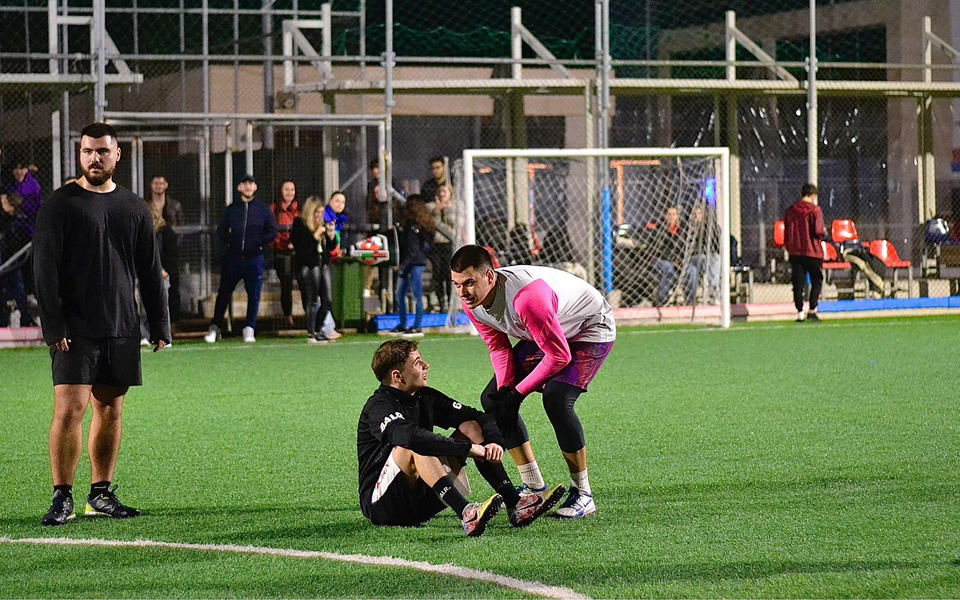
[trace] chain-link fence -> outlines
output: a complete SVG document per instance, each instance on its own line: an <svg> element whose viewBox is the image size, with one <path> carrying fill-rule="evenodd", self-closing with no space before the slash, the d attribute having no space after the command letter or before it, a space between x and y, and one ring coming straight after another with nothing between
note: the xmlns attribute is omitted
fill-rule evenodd
<svg viewBox="0 0 960 600"><path fill-rule="evenodd" d="M326 5L302 0L175 0L168 2L117 0L105 8L106 116L128 124L122 152L134 163L120 168L117 179L146 194L154 174L164 171L171 195L183 203L181 262L189 266L183 277L182 310L195 313L212 286L218 253L209 236L227 194L224 120L160 128L153 119L136 126L133 115L216 114L382 115L385 111L385 52L393 50L390 164L394 184L402 194L418 193L431 178L429 158L441 155L454 161L467 148L584 148L606 138L611 147L729 146L735 184L731 219L740 261L751 269L754 302L789 302L782 248L776 242L775 225L808 178L807 82L810 26L807 0L609 0L606 36L604 3L587 0L523 1L390 3L393 21L386 23L387 1L339 0ZM960 49L960 8L948 0L929 0L920 10L909 0L817 1L819 199L829 228L834 220L853 220L861 240L888 240L922 277L910 293L943 294L954 274L952 254L939 248L954 241L960 213L958 102L960 88L947 46ZM11 0L0 7L0 183L5 191L19 184L12 164L22 162L45 198L76 170L72 140L96 112L95 1ZM276 195L281 178L295 178L300 196L346 187L349 213L364 221L370 175L367 164L379 154L370 128L344 127L331 134L275 124L256 127L254 168L262 194ZM247 171L243 119L234 124L232 174ZM16 216L5 211L4 263L29 233L11 233ZM611 103L605 109L600 66L604 48L609 48ZM938 216L947 230L934 244L923 225ZM827 297L844 292L828 284ZM852 274L837 270L835 280Z"/></svg>

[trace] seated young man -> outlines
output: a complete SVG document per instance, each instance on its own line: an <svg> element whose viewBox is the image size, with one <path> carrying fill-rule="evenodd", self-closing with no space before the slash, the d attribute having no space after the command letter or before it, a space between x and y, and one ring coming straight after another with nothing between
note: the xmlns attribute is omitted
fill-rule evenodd
<svg viewBox="0 0 960 600"><path fill-rule="evenodd" d="M467 535L473 537L481 535L490 519L506 504L511 524L516 527L526 526L548 511L565 492L561 485L521 497L502 466L503 440L493 420L483 413L456 401L427 385L428 364L422 359L416 341L400 339L386 342L375 351L371 367L381 384L364 406L358 424L359 491L361 511L374 525L412 526L423 524L448 506L457 514ZM496 493L485 501L469 503L461 492L469 489L454 484L468 457L473 458L480 473ZM451 438L433 432L434 427L456 430Z"/></svg>

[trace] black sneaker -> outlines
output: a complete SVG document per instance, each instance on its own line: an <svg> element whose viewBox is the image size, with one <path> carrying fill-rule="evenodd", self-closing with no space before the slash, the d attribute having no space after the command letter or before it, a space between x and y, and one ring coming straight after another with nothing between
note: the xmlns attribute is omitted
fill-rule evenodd
<svg viewBox="0 0 960 600"><path fill-rule="evenodd" d="M54 493L51 507L41 520L41 525L46 526L57 526L64 525L69 521L75 519L74 504L73 498L71 494L56 490Z"/></svg>
<svg viewBox="0 0 960 600"><path fill-rule="evenodd" d="M409 330L403 325L399 325L397 326L390 331L393 333L405 333Z"/></svg>
<svg viewBox="0 0 960 600"><path fill-rule="evenodd" d="M136 517L140 515L140 510L127 506L120 503L115 494L117 487L116 483L107 490L102 492L97 495L88 497L84 513L84 517L109 517L118 519L122 519Z"/></svg>
<svg viewBox="0 0 960 600"><path fill-rule="evenodd" d="M821 320L818 316L816 312L811 312L807 314L806 320L809 322L820 322Z"/></svg>

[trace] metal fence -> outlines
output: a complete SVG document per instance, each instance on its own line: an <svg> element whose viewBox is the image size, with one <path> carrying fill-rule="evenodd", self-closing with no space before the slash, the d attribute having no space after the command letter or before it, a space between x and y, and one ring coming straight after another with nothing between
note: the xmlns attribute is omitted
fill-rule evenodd
<svg viewBox="0 0 960 600"><path fill-rule="evenodd" d="M73 141L80 128L100 114L124 125L123 153L133 161L117 175L120 182L145 193L154 174L163 172L184 208L182 281L190 281L182 308L190 312L211 292L218 254L208 236L231 189L227 179L227 132L224 124L137 119L136 114L356 116L384 118L386 168L402 193L416 193L430 177L428 159L436 154L456 159L466 148L546 147L728 146L735 180L733 222L742 261L753 268L757 302L784 302L782 250L773 244L773 226L809 178L808 99L810 25L809 0L588 0L395 3L391 1L340 0L327 4L302 0L114 0L11 0L0 5L0 187L15 187L14 162L23 162L45 197L75 172ZM953 166L959 162L957 58L960 7L948 0L926 1L922 15L910 0L815 1L818 118L816 144L820 202L827 220L853 219L863 239L886 239L916 267L929 256L922 227L929 218L944 217L949 224L960 218L960 187ZM348 212L364 221L369 161L381 157L372 127L344 126L320 130L270 122L255 125L251 146L261 193L273 197L282 178L295 178L301 196L347 187ZM248 170L247 119L232 118L232 174ZM10 216L3 218L6 263L28 233L13 233Z"/></svg>

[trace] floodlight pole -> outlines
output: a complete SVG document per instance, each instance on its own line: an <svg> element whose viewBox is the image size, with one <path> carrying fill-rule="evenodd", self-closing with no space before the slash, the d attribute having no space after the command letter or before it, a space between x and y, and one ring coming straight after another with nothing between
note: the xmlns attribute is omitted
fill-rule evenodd
<svg viewBox="0 0 960 600"><path fill-rule="evenodd" d="M393 95L393 73L394 59L393 36L393 0L385 0L385 11L384 94L384 150L381 165L380 194L386 194L387 202L383 207L387 212L387 222L388 231L382 233L392 240L395 234L391 231L393 224L392 206L393 208L392 193L387 193L392 187L392 110L395 103ZM393 276L389 276L386 283L388 297L387 302L388 306L393 300L394 296Z"/></svg>
<svg viewBox="0 0 960 600"><path fill-rule="evenodd" d="M816 49L816 0L809 0L809 28L808 89L808 120L807 124L808 138L808 183L816 185L818 180L818 150L819 138L817 92L817 82L816 75L818 67Z"/></svg>
<svg viewBox="0 0 960 600"><path fill-rule="evenodd" d="M107 103L105 92L105 70L106 52L105 39L106 35L105 28L105 0L93 0L93 6L94 38L91 45L95 49L96 61L96 78L94 92L95 99L94 122L102 122Z"/></svg>

